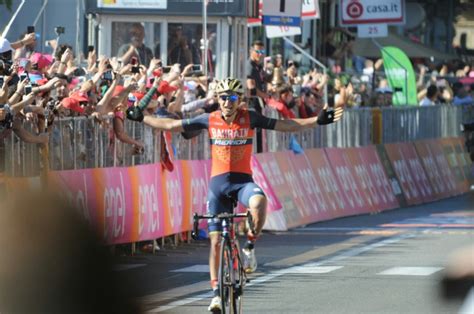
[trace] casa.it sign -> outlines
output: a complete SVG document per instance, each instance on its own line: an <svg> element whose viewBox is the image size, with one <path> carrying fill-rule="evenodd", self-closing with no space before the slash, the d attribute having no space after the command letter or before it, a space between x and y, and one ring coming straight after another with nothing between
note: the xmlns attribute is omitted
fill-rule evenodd
<svg viewBox="0 0 474 314"><path fill-rule="evenodd" d="M405 0L340 0L340 26L354 26L368 24L383 24L398 25L405 24Z"/></svg>

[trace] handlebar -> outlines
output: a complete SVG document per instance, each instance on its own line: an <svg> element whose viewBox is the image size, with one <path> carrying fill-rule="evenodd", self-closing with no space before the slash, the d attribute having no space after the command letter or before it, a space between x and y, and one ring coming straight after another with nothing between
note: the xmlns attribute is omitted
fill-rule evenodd
<svg viewBox="0 0 474 314"><path fill-rule="evenodd" d="M193 229L191 235L194 240L198 240L198 232L199 220L204 219L215 219L215 218L219 219L240 218L247 218L250 228L254 234L255 234L253 222L251 214L247 211L246 213L221 213L216 215L212 215L208 214L200 215L196 213L194 213L193 218Z"/></svg>

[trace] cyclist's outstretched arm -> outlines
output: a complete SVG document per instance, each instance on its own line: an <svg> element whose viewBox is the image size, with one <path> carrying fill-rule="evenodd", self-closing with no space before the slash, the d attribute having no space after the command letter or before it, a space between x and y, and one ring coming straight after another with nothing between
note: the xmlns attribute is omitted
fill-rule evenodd
<svg viewBox="0 0 474 314"><path fill-rule="evenodd" d="M155 129L163 131L179 132L183 132L184 130L183 126L182 125L182 120L179 120L167 118L160 118L152 116L146 115L148 116L144 116L143 122L147 125Z"/></svg>
<svg viewBox="0 0 474 314"><path fill-rule="evenodd" d="M312 117L304 119L293 119L277 120L275 126L274 130L278 131L289 132L293 132L315 127L319 124L319 125L323 125L330 124L336 122L342 118L343 112L344 110L342 106L339 106L334 109L330 109L326 104L325 106L316 117Z"/></svg>

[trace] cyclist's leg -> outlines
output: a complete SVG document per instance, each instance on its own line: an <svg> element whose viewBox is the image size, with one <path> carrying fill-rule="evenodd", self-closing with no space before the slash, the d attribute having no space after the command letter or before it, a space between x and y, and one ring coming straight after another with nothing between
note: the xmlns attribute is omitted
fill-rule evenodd
<svg viewBox="0 0 474 314"><path fill-rule="evenodd" d="M254 227L255 234L252 234L251 230L249 230L249 236L255 238L259 235L262 229L265 222L266 216L267 199L262 189L258 185L253 182L249 182L242 187L238 193L238 198L239 202L249 209L253 219Z"/></svg>
<svg viewBox="0 0 474 314"><path fill-rule="evenodd" d="M210 273L211 287L214 292L215 296L218 296L218 276L220 245L221 224L217 218L213 220L208 220L208 224L209 236L211 244L210 250L209 261ZM228 212L232 210L232 204L230 200L224 192L226 185L219 177L213 177L210 182L208 195L207 210L209 214L218 214L224 212Z"/></svg>
<svg viewBox="0 0 474 314"><path fill-rule="evenodd" d="M257 268L257 260L255 254L255 248L254 248L257 237L261 231L265 222L266 214L266 206L267 202L264 194L260 187L253 182L248 182L242 186L238 193L238 198L241 203L248 208L252 217L254 225L253 228L255 232L249 230L247 234L247 241L242 251L244 268L247 273L253 273Z"/></svg>

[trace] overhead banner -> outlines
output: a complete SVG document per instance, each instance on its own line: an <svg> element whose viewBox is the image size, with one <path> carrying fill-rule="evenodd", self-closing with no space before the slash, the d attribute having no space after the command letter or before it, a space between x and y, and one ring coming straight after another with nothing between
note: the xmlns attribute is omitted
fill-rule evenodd
<svg viewBox="0 0 474 314"><path fill-rule="evenodd" d="M167 4L168 0L98 0L97 7L102 8L108 8L117 9L115 8L124 9L167 9Z"/></svg>
<svg viewBox="0 0 474 314"><path fill-rule="evenodd" d="M412 64L405 53L397 47L383 47L381 51L382 53L384 68L390 86L393 91L393 105L397 106L404 105L418 105L415 73Z"/></svg>

